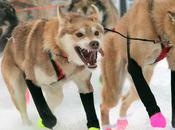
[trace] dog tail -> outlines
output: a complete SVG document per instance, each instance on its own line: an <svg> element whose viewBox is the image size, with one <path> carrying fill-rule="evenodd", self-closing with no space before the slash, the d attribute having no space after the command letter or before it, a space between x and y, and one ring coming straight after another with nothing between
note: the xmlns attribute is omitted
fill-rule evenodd
<svg viewBox="0 0 175 130"><path fill-rule="evenodd" d="M8 40L11 36L11 34L14 29L18 24L19 22L17 17L16 12L12 5L7 1L2 1L0 0L0 4L2 8L1 7L0 12L5 13L5 15L4 15L5 17L2 17L0 20L1 20L0 22L4 22L2 21L5 20L9 22L9 25L7 29L4 34L3 33L1 37L0 35L0 54L2 53L6 45Z"/></svg>

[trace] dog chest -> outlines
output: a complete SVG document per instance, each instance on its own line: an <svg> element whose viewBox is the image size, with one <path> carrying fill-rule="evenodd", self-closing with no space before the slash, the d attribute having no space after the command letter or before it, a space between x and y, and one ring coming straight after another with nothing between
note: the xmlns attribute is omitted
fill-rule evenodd
<svg viewBox="0 0 175 130"><path fill-rule="evenodd" d="M79 77L83 78L82 75L83 77L85 72L86 73L88 71L84 72L85 69L84 65L83 67L78 66L74 66L70 64L63 64L65 65L60 65L60 69L61 68L63 73L65 77L59 80L58 79L59 76L54 69L55 68L51 66L50 67L54 68L50 70L52 70L53 71L48 73L45 69L39 66L35 65L34 68L34 72L36 83L41 86L49 86L55 84L59 86L61 86L66 82L72 80L73 80L78 77L81 78Z"/></svg>
<svg viewBox="0 0 175 130"><path fill-rule="evenodd" d="M38 66L36 66L35 65L34 70L35 77L37 84L42 85L48 85L54 83L52 82L57 82L57 77L56 73L54 73L50 75L47 73L46 72L44 69Z"/></svg>

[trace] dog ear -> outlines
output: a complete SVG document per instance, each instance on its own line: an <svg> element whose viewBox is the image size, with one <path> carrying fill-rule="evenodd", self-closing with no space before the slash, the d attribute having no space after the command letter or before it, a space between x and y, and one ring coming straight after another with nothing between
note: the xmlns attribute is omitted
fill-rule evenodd
<svg viewBox="0 0 175 130"><path fill-rule="evenodd" d="M77 12L78 13L82 16L86 16L86 15L83 11L82 9L78 9Z"/></svg>
<svg viewBox="0 0 175 130"><path fill-rule="evenodd" d="M61 24L62 25L66 23L71 22L71 19L64 14L59 6L57 8L57 17L60 25Z"/></svg>
<svg viewBox="0 0 175 130"><path fill-rule="evenodd" d="M64 16L59 6L57 6L57 16L59 23L62 23L64 19Z"/></svg>
<svg viewBox="0 0 175 130"><path fill-rule="evenodd" d="M89 14L91 15L89 16L93 21L97 21L100 22L100 14L98 9L95 5L91 5L91 8L88 13Z"/></svg>
<svg viewBox="0 0 175 130"><path fill-rule="evenodd" d="M175 12L169 11L168 10L168 15L170 18L173 24L175 24Z"/></svg>

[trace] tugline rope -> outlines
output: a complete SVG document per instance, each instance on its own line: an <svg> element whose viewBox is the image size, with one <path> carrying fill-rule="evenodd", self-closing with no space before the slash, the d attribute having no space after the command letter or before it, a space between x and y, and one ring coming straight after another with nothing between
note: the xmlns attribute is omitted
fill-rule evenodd
<svg viewBox="0 0 175 130"><path fill-rule="evenodd" d="M112 32L118 34L123 37L130 40L141 41L150 42L154 43L154 44L162 42L159 40L152 40L148 39L136 38L131 37L123 35L123 34L117 31L114 30L116 29L113 29L103 28L107 31Z"/></svg>
<svg viewBox="0 0 175 130"><path fill-rule="evenodd" d="M56 8L59 6L60 8L64 8L66 6L62 5L50 5L46 6L35 6L21 9L16 9L16 12L19 12L17 13L22 12L35 10L45 10L49 9Z"/></svg>

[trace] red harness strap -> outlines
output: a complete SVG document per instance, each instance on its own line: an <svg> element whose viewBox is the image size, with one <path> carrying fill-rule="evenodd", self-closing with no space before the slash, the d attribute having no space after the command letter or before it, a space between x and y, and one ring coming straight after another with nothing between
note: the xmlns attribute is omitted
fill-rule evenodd
<svg viewBox="0 0 175 130"><path fill-rule="evenodd" d="M164 45L163 46L162 51L155 61L154 63L156 63L162 60L166 57L168 52L169 52L172 47L172 45L171 47L168 43Z"/></svg>
<svg viewBox="0 0 175 130"><path fill-rule="evenodd" d="M53 60L52 57L51 51L50 53L49 51L49 56L52 64L57 75L57 81L61 80L61 79L65 78L65 76L63 70L60 65L58 61L57 60ZM68 59L66 53L62 50L61 49L61 54L57 56L61 56L67 60Z"/></svg>
<svg viewBox="0 0 175 130"><path fill-rule="evenodd" d="M63 70L57 61L55 61L56 67L57 65L57 71L58 69L59 73L57 73L57 79L58 81L64 78L65 76L63 72Z"/></svg>

